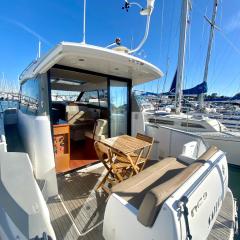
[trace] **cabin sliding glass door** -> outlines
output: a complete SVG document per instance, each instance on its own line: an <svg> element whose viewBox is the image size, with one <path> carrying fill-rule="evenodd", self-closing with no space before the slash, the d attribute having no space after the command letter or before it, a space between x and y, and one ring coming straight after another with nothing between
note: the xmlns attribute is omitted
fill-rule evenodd
<svg viewBox="0 0 240 240"><path fill-rule="evenodd" d="M130 134L130 104L129 102L130 98L129 93L130 95L130 86L129 82L125 81L110 79L109 80L108 86L109 90L109 108L110 112L109 121L110 119L109 128L110 136L112 137L125 134Z"/></svg>

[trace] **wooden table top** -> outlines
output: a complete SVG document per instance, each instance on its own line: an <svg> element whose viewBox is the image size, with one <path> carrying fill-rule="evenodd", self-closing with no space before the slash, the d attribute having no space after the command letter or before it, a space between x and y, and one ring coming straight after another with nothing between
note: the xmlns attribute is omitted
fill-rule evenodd
<svg viewBox="0 0 240 240"><path fill-rule="evenodd" d="M151 145L151 143L138 139L138 138L126 135L122 135L120 136L114 137L101 140L102 143L110 147L127 155L128 154L138 150L142 149Z"/></svg>

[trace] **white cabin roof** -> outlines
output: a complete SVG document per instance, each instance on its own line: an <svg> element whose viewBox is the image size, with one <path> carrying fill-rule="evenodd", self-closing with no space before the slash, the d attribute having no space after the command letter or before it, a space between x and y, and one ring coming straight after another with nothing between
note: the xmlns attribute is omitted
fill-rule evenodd
<svg viewBox="0 0 240 240"><path fill-rule="evenodd" d="M135 85L143 83L157 79L163 76L163 74L161 70L148 62L134 56L121 52L113 50L86 44L69 42L62 42L57 45L50 51L46 55L34 62L27 68L23 72L20 77L20 82L24 82L26 80L34 77L39 74L45 73L55 65L61 65L65 66L89 71L98 73L103 74L125 78L132 79L132 84Z"/></svg>

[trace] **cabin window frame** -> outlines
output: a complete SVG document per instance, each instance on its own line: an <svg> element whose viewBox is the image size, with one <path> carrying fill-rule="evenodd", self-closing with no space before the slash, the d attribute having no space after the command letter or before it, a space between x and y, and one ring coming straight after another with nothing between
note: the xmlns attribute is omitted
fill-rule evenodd
<svg viewBox="0 0 240 240"><path fill-rule="evenodd" d="M109 76L107 77L107 81L108 105L108 119L110 120L111 119L110 104L110 89L111 83L110 85L111 80L113 81L117 81L127 83L127 134L130 135L131 135L131 118L132 104L131 100L132 84L132 80L130 79L116 77L118 78L113 77L115 76ZM111 120L110 122L109 120L108 128L109 137L112 137L111 130Z"/></svg>
<svg viewBox="0 0 240 240"><path fill-rule="evenodd" d="M38 77L40 76L35 76L37 77L30 78L20 84L20 99L19 110L23 113L32 116L37 116L42 115L39 113L39 109L41 102L41 83L39 78ZM24 111L22 102L24 98L35 99L32 96L25 96L23 92L23 87L32 82L32 84L34 80L37 84L37 98L34 100L36 100L36 110L34 111L29 111L29 101L28 103L25 110Z"/></svg>
<svg viewBox="0 0 240 240"><path fill-rule="evenodd" d="M195 123L187 122L181 122L181 127L195 128L198 129L206 129L203 125Z"/></svg>
<svg viewBox="0 0 240 240"><path fill-rule="evenodd" d="M84 73L97 76L105 77L107 81L107 95L108 121L108 133L110 138L111 136L111 131L110 110L110 80L118 81L127 83L127 134L131 136L131 106L132 108L131 101L132 83L132 79L120 77L118 76L110 75L82 69L73 67L56 64L52 67L52 68L48 70L47 75L49 89L48 93L49 97L49 111L50 119L52 115L51 104L52 106L51 93L51 69L59 69L64 70L73 71L81 73Z"/></svg>

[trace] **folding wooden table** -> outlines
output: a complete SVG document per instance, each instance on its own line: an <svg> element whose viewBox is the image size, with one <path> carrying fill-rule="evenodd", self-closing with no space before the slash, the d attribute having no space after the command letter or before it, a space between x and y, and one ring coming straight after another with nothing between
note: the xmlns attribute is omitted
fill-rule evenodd
<svg viewBox="0 0 240 240"><path fill-rule="evenodd" d="M114 137L101 140L101 142L110 148L111 148L112 152L118 153L123 156L128 160L132 167L134 173L136 174L140 171L137 165L139 159L140 159L145 147L150 147L152 144L143 140L139 139L138 138L126 135L122 135L120 136ZM138 153L137 157L133 158L136 160L133 160L132 155L136 156L136 152Z"/></svg>

